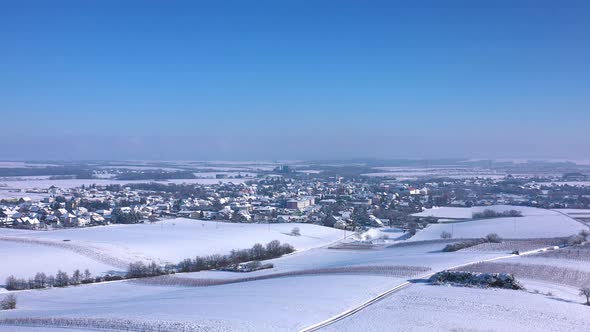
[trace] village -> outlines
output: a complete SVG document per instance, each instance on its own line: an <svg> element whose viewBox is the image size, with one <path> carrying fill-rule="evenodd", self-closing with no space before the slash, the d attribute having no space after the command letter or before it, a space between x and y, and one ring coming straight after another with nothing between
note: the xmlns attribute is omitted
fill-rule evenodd
<svg viewBox="0 0 590 332"><path fill-rule="evenodd" d="M86 227L116 224L151 223L170 218L183 218L241 223L308 223L348 230L361 230L368 227L395 226L411 233L439 220L411 215L433 207L462 207L496 205L514 205L547 208L588 208L590 204L590 188L555 182L556 178L520 177L507 176L492 178L438 178L403 180L390 177L344 176L326 176L326 172L310 173L294 172L287 167L277 167L274 171L242 182L221 182L209 184L189 183L170 184L155 182L120 184L93 184L70 188L60 188L54 185L48 187L23 190L19 197L0 199L0 227L10 228L46 230L74 227ZM571 180L572 174L566 174L556 179L560 181ZM41 198L34 199L27 196L33 193ZM222 173L215 178L224 178Z"/></svg>

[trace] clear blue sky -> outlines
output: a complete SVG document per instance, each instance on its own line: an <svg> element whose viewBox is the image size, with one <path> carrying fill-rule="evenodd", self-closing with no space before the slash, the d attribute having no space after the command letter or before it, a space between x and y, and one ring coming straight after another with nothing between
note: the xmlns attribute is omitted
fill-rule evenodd
<svg viewBox="0 0 590 332"><path fill-rule="evenodd" d="M312 159L367 157L502 157L590 159L590 1L237 1L59 1L1 0L0 5L0 159Z"/></svg>

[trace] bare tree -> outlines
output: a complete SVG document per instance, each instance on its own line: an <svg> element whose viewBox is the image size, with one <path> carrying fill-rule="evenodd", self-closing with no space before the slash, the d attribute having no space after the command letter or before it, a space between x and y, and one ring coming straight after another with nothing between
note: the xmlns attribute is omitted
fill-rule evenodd
<svg viewBox="0 0 590 332"><path fill-rule="evenodd" d="M294 227L291 231L290 235L291 234L293 236L299 236L301 235L300 230L298 227Z"/></svg>
<svg viewBox="0 0 590 332"><path fill-rule="evenodd" d="M590 305L590 287L584 287L580 289L580 291L579 295L582 296L586 297L586 301L585 305Z"/></svg>
<svg viewBox="0 0 590 332"><path fill-rule="evenodd" d="M41 272L36 274L34 280L36 289L37 288L43 288L47 286L47 276L45 275L46 274Z"/></svg>
<svg viewBox="0 0 590 332"><path fill-rule="evenodd" d="M413 236L414 235L417 233L417 223L414 221L410 221L408 224L408 233Z"/></svg>
<svg viewBox="0 0 590 332"><path fill-rule="evenodd" d="M80 270L76 269L73 273L72 275L71 282L73 284L80 284L81 280L82 280L82 276Z"/></svg>
<svg viewBox="0 0 590 332"><path fill-rule="evenodd" d="M265 256L266 252L265 248L262 244L258 243L257 243L250 249L251 255L253 260L261 260L265 259Z"/></svg>
<svg viewBox="0 0 590 332"><path fill-rule="evenodd" d="M84 279L86 280L90 280L91 278L91 274L89 270L87 269L85 269L84 274Z"/></svg>
<svg viewBox="0 0 590 332"><path fill-rule="evenodd" d="M58 287L64 287L69 285L70 283L70 279L67 273L60 270L59 270L55 278L55 286Z"/></svg>
<svg viewBox="0 0 590 332"><path fill-rule="evenodd" d="M450 239L452 238L452 234L446 231L443 231L440 235L441 238L444 239Z"/></svg>
<svg viewBox="0 0 590 332"><path fill-rule="evenodd" d="M12 275L8 277L7 278L5 282L7 291L8 290L14 290L18 289L17 284L17 279Z"/></svg>

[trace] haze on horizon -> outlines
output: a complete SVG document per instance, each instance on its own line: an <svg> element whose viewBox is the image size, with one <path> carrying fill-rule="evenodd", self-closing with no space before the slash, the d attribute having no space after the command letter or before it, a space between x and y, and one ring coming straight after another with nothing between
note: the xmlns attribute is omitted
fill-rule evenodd
<svg viewBox="0 0 590 332"><path fill-rule="evenodd" d="M97 159L228 159L435 158L450 157L588 160L590 108L590 4L586 1L307 1L25 1L0 2L0 120L0 159L48 160Z"/></svg>

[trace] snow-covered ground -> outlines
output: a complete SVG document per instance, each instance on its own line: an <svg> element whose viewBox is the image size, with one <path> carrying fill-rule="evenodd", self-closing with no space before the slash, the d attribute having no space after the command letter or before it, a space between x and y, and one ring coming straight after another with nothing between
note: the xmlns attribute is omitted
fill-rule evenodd
<svg viewBox="0 0 590 332"><path fill-rule="evenodd" d="M17 310L0 312L0 319L19 317L58 317L128 319L144 322L154 318L164 321L188 322L217 331L235 330L240 331L294 331L313 324L346 310L412 278L429 272L421 272L400 277L394 275L355 269L333 272L337 268L393 266L393 271L406 271L408 266L416 266L424 268L442 269L459 264L499 256L499 253L440 253L443 243L413 243L408 245L376 250L342 250L319 248L298 252L271 261L276 267L247 274L211 271L176 275L171 278L222 279L257 276L293 271L322 270L312 275L287 276L207 287L171 286L158 286L141 280L117 282L38 291L18 292L19 306Z"/></svg>
<svg viewBox="0 0 590 332"><path fill-rule="evenodd" d="M19 161L0 161L0 168L31 168L50 167L54 167L59 166L55 164L39 163L30 163Z"/></svg>
<svg viewBox="0 0 590 332"><path fill-rule="evenodd" d="M169 220L153 224L123 225L52 231L0 230L0 270L4 273L5 267L22 271L26 278L41 267L54 274L56 270L86 269L86 262L94 274L120 264L116 259L126 262L138 259L177 262L185 258L251 247L256 242L265 243L275 239L292 244L299 251L270 261L274 268L247 273L212 271L179 274L151 279L132 280L62 288L18 292L18 309L0 312L0 320L14 318L54 318L58 327L67 318L78 319L79 329L96 327L101 324L130 321L140 327L157 321L162 324L174 324L199 331L295 331L314 324L352 308L406 281L460 265L505 257L490 264L493 268L549 265L572 270L576 264L589 264L577 256L570 260L541 256L514 256L500 250L463 250L449 253L440 251L450 240L440 240L441 227L451 227L455 237L480 237L492 232L506 238L547 238L570 235L585 226L558 211L504 206L492 208L500 211L514 208L523 212L524 217L467 221L450 224L431 225L411 239L382 243L375 248L329 249L343 237L343 231L309 224L239 224L183 219ZM534 279L523 279L528 291L516 291L436 286L415 284L325 329L331 331L399 331L544 330L583 331L590 321L576 289L566 285ZM445 218L471 215L474 209L439 211L435 212ZM31 271L24 269L21 262L38 250L44 253L31 260ZM0 331L42 331L32 328L0 325ZM367 232L373 238L389 233L382 229ZM299 227L302 236L288 235L293 227ZM535 289L552 295L534 294ZM576 269L588 273L589 266Z"/></svg>
<svg viewBox="0 0 590 332"><path fill-rule="evenodd" d="M374 177L394 177L400 180L413 180L421 178L431 178L440 177L460 179L475 178L484 178L499 179L505 177L506 173L494 171L489 169L468 168L456 167L452 166L446 167L443 166L439 167L374 167L375 172L363 174L363 176Z"/></svg>
<svg viewBox="0 0 590 332"><path fill-rule="evenodd" d="M83 269L88 268L95 272L108 270L104 263L110 263L112 269L121 269L123 264L113 258L128 262L139 260L177 263L183 259L200 255L225 254L232 250L249 248L256 243L265 244L273 240L291 244L299 251L329 244L343 237L340 230L321 226L306 224L242 224L206 221L178 218L152 224L116 225L86 228L77 228L49 231L40 231L0 229L0 278L12 274L17 276L28 277L32 271L37 272L54 273L60 266L69 270L73 268ZM39 259L47 258L39 268L32 267L22 263L22 259L38 254ZM299 227L301 236L288 235L294 227ZM63 262L65 257L73 257L71 262ZM13 242L20 239L28 242L24 244ZM21 244L23 251L18 251Z"/></svg>
<svg viewBox="0 0 590 332"><path fill-rule="evenodd" d="M173 179L157 181L153 180L117 180L109 178L112 174L101 174L99 179L62 179L54 180L40 177L26 178L21 177L13 179L7 177L0 179L0 199L7 199L27 197L37 201L49 196L49 194L41 192L53 186L63 189L70 189L85 186L96 185L100 186L116 184L123 185L137 183L146 183L155 182L163 184L198 184L209 185L221 183L230 183L239 184L252 179L255 174L251 172L242 174L243 176L249 174L248 178L229 178L217 179L209 173L195 173L196 175L203 174L202 178L190 179ZM40 191L38 192L26 192L28 191Z"/></svg>
<svg viewBox="0 0 590 332"><path fill-rule="evenodd" d="M492 210L496 212L503 212L512 210L516 210L521 212L523 216L537 216L558 215L555 211L531 207L506 205L494 205L490 206L457 207L437 207L425 210L421 212L413 214L413 216L426 217L431 217L455 219L471 219L474 213L482 212L486 210Z"/></svg>
<svg viewBox="0 0 590 332"><path fill-rule="evenodd" d="M42 272L48 274L54 274L59 270L65 271L70 274L77 269L81 271L88 269L94 275L100 275L108 273L114 270L122 270L94 259L55 247L43 246L25 243L0 241L0 284L3 284L7 277L11 275L24 278L34 277L37 272Z"/></svg>
<svg viewBox="0 0 590 332"><path fill-rule="evenodd" d="M565 214L571 217L572 218L590 218L590 209L556 209L554 210Z"/></svg>
<svg viewBox="0 0 590 332"><path fill-rule="evenodd" d="M523 291L423 285L416 284L348 318L342 320L328 327L325 331L578 331L587 330L590 323L588 308L577 303L571 303L539 294L533 294Z"/></svg>
<svg viewBox="0 0 590 332"><path fill-rule="evenodd" d="M485 207L459 208L446 208L430 209L417 214L415 216L433 216L443 218L467 219L471 217L473 212L480 212L486 209L492 209L498 211L504 211L514 209L522 212L523 216L519 217L485 219L443 224L431 224L410 239L414 241L438 239L443 231L450 232L454 238L474 238L483 237L490 233L496 233L502 237L515 239L522 238L545 238L570 236L587 227L565 215L556 211L528 207L512 206L487 206Z"/></svg>
<svg viewBox="0 0 590 332"><path fill-rule="evenodd" d="M119 282L41 291L18 293L19 309L0 313L0 319L14 317L81 317L124 318L142 321L153 319L168 321L186 321L211 328L212 331L293 331L324 319L381 292L389 286L403 281L392 278L373 276L311 276L275 279L210 287L176 287L150 286L129 282Z"/></svg>
<svg viewBox="0 0 590 332"><path fill-rule="evenodd" d="M215 184L220 182L224 183L229 182L236 183L240 183L250 180L248 179L226 179L205 178L201 179L173 179L160 181L148 180L124 180L102 179L61 179L57 180L43 179L35 179L10 181L6 180L2 182L8 186L4 189L19 189L23 190L32 189L47 189L53 185L59 188L66 189L80 187L83 185L88 186L93 184L100 185L118 184L123 185L131 183L145 183L154 182L166 184L169 183L183 184L181 183L192 184Z"/></svg>

